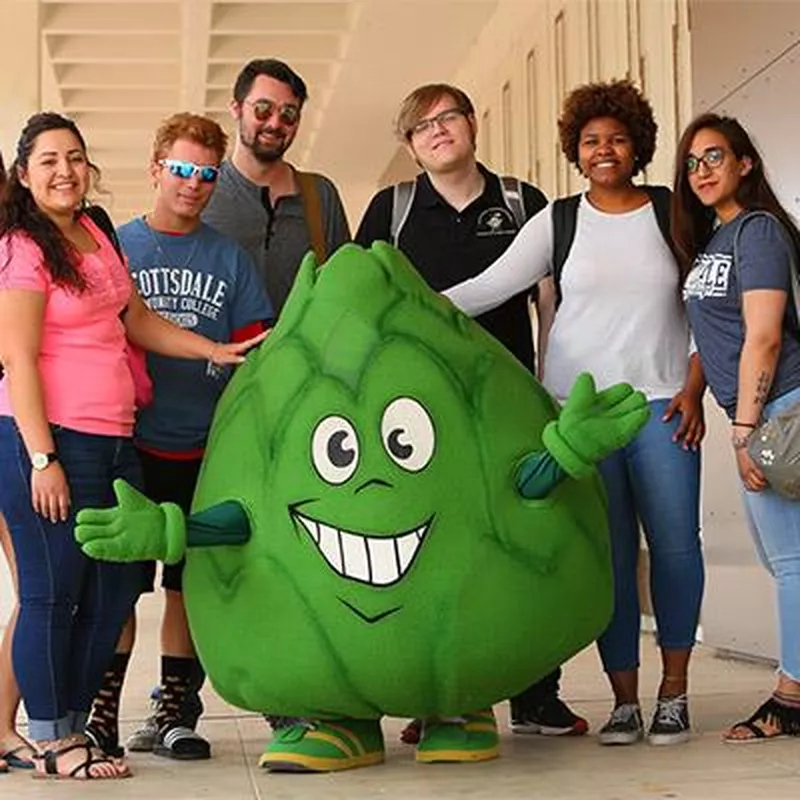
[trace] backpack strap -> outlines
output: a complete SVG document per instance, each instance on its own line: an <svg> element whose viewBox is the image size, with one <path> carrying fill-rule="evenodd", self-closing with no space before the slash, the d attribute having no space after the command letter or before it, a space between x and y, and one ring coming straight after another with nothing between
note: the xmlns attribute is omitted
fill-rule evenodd
<svg viewBox="0 0 800 800"><path fill-rule="evenodd" d="M556 294L556 308L560 305L562 298L560 283L564 264L568 256L575 236L577 219L577 213L581 195L578 194L555 200L552 204L551 210L553 226L553 239L552 272Z"/></svg>
<svg viewBox="0 0 800 800"><path fill-rule="evenodd" d="M103 207L98 205L89 205L84 209L84 213L90 218L105 235L114 248L121 260L124 260L122 249L113 222Z"/></svg>
<svg viewBox="0 0 800 800"><path fill-rule="evenodd" d="M416 191L416 181L406 181L393 186L392 201L392 213L390 227L390 241L394 246L398 246L398 241L400 233L409 215Z"/></svg>
<svg viewBox="0 0 800 800"><path fill-rule="evenodd" d="M318 265L322 264L328 259L327 244L323 225L321 203L317 176L311 173L294 170L303 206L304 217L308 231L311 245L315 255Z"/></svg>
<svg viewBox="0 0 800 800"><path fill-rule="evenodd" d="M503 193L504 201L514 217L518 230L523 227L528 218L525 207L522 183L518 178L506 175L500 177L501 187Z"/></svg>
<svg viewBox="0 0 800 800"><path fill-rule="evenodd" d="M664 186L651 185L643 185L641 188L646 192L651 201L659 229L663 237L674 257L678 260L678 256L673 242L671 230L671 205L672 193L670 189Z"/></svg>

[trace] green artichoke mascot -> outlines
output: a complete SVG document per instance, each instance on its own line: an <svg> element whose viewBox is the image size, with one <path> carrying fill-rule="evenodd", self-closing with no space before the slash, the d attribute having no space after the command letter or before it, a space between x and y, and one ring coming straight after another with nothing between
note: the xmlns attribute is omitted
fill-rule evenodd
<svg viewBox="0 0 800 800"><path fill-rule="evenodd" d="M591 376L581 375L562 410L505 348L426 285L400 251L378 242L369 251L346 244L321 268L310 254L304 261L277 327L234 376L217 409L191 515L187 520L174 504L154 504L122 482L115 486L119 505L113 509L80 511L76 536L89 556L112 560L159 559L171 564L186 555L185 599L194 641L215 690L230 703L249 710L305 718L277 732L261 762L273 770L330 771L374 764L384 760L381 715L424 717L426 723L417 751L418 761L475 761L497 756L498 736L490 705L519 691L593 641L609 623L612 605L612 580L604 492L593 464L634 437L649 415L643 395L622 384L597 393Z"/></svg>

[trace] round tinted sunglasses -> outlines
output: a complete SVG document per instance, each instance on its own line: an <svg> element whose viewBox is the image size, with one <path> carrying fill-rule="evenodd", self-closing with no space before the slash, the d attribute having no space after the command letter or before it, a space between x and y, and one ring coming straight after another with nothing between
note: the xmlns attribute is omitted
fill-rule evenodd
<svg viewBox="0 0 800 800"><path fill-rule="evenodd" d="M174 159L162 159L158 163L168 169L171 175L187 180L198 175L202 183L215 183L219 174L219 167L208 165L199 165L192 162Z"/></svg>
<svg viewBox="0 0 800 800"><path fill-rule="evenodd" d="M269 120L276 112L281 123L288 126L293 126L298 123L300 115L300 108L293 104L288 104L280 105L269 99L264 98L254 101L244 101L253 109L253 113L256 119L261 122Z"/></svg>

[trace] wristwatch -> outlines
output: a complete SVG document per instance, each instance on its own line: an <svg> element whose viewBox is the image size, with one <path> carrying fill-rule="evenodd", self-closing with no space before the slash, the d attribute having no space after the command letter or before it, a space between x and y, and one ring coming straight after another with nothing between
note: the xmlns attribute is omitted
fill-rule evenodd
<svg viewBox="0 0 800 800"><path fill-rule="evenodd" d="M34 452L31 457L31 464L33 468L38 471L43 471L52 463L58 460L58 456L56 452Z"/></svg>

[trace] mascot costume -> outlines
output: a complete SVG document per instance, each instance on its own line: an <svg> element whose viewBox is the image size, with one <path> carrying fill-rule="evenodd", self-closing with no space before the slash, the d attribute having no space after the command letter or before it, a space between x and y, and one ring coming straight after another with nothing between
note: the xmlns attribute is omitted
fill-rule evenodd
<svg viewBox="0 0 800 800"><path fill-rule="evenodd" d="M186 555L184 594L194 643L215 690L232 705L258 712L303 718L276 733L261 761L269 769L325 771L372 765L384 760L381 715L420 717L426 720L416 756L419 761L475 761L497 756L498 736L490 704L517 693L596 639L609 622L612 608L612 579L604 493L594 463L633 438L649 415L644 396L621 384L597 393L590 375L581 375L562 409L508 351L427 285L398 250L378 242L369 251L346 244L321 268L310 253L304 261L277 327L236 373L217 409L189 519L172 504L156 505L124 483L116 484L117 508L81 510L76 534L88 556L111 560L159 559L172 564Z"/></svg>

